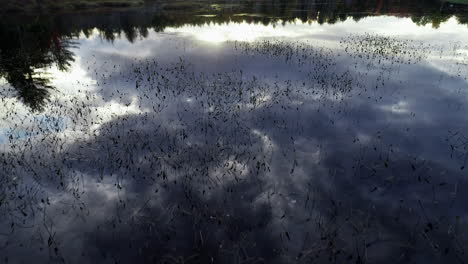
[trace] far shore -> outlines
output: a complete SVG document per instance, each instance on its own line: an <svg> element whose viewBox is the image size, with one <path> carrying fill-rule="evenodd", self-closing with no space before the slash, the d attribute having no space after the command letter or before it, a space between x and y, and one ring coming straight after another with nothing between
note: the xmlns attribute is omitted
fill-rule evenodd
<svg viewBox="0 0 468 264"><path fill-rule="evenodd" d="M0 5L2 6L0 13L25 13L43 11L41 12L72 10L70 11L83 10L87 10L109 8L126 8L140 6L144 4L146 0L0 0Z"/></svg>

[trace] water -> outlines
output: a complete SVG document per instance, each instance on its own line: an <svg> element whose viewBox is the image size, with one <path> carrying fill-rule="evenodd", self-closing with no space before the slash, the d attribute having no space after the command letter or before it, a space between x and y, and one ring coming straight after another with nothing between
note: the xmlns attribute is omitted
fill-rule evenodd
<svg viewBox="0 0 468 264"><path fill-rule="evenodd" d="M408 4L344 2L320 2L245 4L236 1L213 6L202 4L193 10L172 6L150 5L142 9L36 16L6 16L0 23L0 154L0 213L0 258L5 263L426 263L463 263L467 261L467 172L468 30L465 7L429 2Z"/></svg>

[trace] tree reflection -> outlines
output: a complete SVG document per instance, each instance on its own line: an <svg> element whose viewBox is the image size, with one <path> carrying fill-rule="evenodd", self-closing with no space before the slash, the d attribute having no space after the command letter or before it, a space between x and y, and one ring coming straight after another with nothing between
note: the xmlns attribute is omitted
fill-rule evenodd
<svg viewBox="0 0 468 264"><path fill-rule="evenodd" d="M74 60L73 54L70 50L73 42L65 37L46 28L38 25L20 26L12 27L4 24L0 24L0 37L3 41L0 42L0 74L17 92L18 98L33 111L41 111L47 102L51 89L53 89L50 76L38 73L38 69L42 69L55 65L59 70L64 71L68 70L70 63Z"/></svg>

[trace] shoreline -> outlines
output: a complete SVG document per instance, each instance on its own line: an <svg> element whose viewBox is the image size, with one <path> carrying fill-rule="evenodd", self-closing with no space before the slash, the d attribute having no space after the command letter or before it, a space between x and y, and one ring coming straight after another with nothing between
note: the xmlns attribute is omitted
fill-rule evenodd
<svg viewBox="0 0 468 264"><path fill-rule="evenodd" d="M60 1L42 0L26 0L22 1L12 0L0 0L0 4L4 6L0 12L0 14L13 14L15 13L26 14L34 12L48 13L52 12L75 11L87 11L109 9L122 9L142 6L149 1L143 0L81 0L77 1L69 0Z"/></svg>

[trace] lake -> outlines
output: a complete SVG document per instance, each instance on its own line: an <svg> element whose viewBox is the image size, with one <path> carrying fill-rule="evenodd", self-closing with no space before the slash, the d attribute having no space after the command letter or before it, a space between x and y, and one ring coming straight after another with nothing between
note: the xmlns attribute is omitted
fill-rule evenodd
<svg viewBox="0 0 468 264"><path fill-rule="evenodd" d="M148 3L141 7L80 12L3 14L0 23L0 261L7 263L468 263L468 167L468 7L462 4L431 1L279 1L248 1Z"/></svg>

